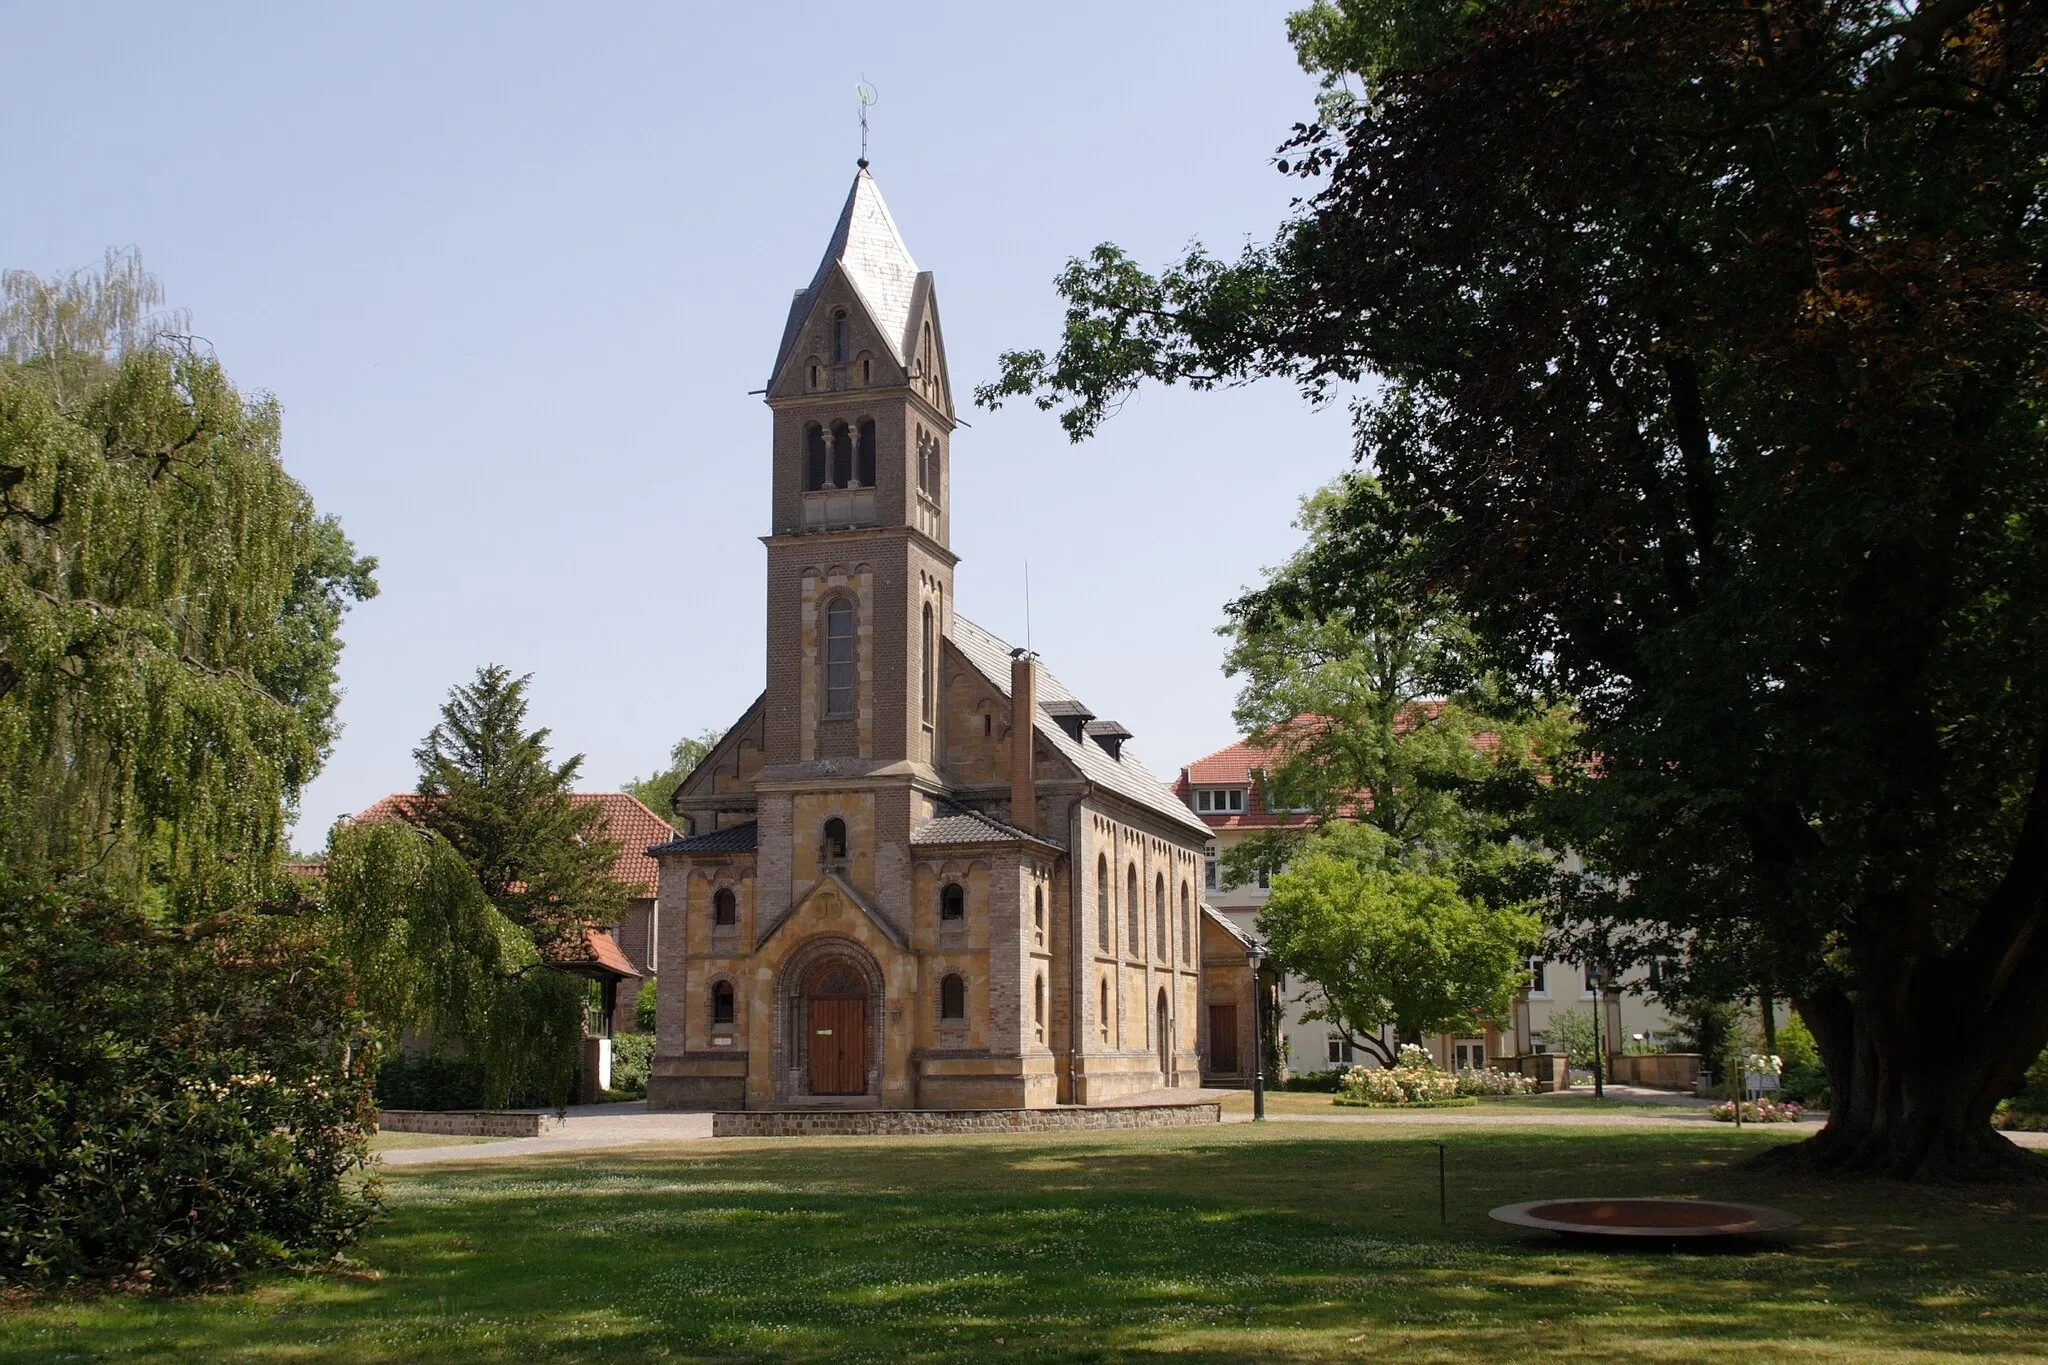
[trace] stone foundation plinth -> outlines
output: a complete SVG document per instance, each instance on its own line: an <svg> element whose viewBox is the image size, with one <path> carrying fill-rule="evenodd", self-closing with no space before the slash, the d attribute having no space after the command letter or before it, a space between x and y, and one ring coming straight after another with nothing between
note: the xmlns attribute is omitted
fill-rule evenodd
<svg viewBox="0 0 2048 1365"><path fill-rule="evenodd" d="M1163 1128L1221 1123L1220 1101L1198 1101L1185 1104L1155 1104L1092 1108L1068 1107L1033 1109L977 1110L756 1111L716 1113L713 1117L713 1137L879 1136L998 1132L1039 1132L1073 1130Z"/></svg>
<svg viewBox="0 0 2048 1365"><path fill-rule="evenodd" d="M561 1122L552 1113L501 1111L425 1111L385 1110L378 1115L377 1129L386 1132L407 1132L444 1135L516 1138L540 1136L559 1127Z"/></svg>

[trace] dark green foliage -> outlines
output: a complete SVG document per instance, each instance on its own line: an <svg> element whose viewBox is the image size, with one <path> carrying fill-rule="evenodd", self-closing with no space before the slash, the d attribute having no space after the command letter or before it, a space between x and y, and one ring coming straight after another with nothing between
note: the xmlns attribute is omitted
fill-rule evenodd
<svg viewBox="0 0 2048 1365"><path fill-rule="evenodd" d="M482 1065L466 1059L427 1056L409 1057L401 1055L388 1058L378 1069L374 1096L380 1110L415 1110L436 1111L481 1109L485 1107L485 1074Z"/></svg>
<svg viewBox="0 0 2048 1365"><path fill-rule="evenodd" d="M354 1174L365 1160L372 1046L347 980L308 922L297 916L226 913L180 928L167 928L108 894L58 890L6 877L0 880L0 1176L0 1276L49 1285L107 1278L171 1289L218 1283L269 1265L324 1260L356 1238L376 1208L375 1195Z"/></svg>
<svg viewBox="0 0 2048 1365"><path fill-rule="evenodd" d="M1344 1072L1343 1068L1312 1071L1290 1071L1283 1079L1270 1083L1272 1089L1293 1092L1336 1094L1341 1088Z"/></svg>
<svg viewBox="0 0 2048 1365"><path fill-rule="evenodd" d="M725 730L715 728L706 730L694 737L683 737L672 746L667 767L653 774L627 782L622 789L637 798L664 819L680 825L669 802L682 782L724 737Z"/></svg>
<svg viewBox="0 0 2048 1365"><path fill-rule="evenodd" d="M1358 443L1502 674L1536 693L1575 699L1589 761L1560 787L1554 843L1579 850L1666 943L1706 934L1751 978L1730 994L1797 1000L1834 1078L1831 1124L1809 1156L1836 1168L1931 1178L2012 1168L2016 1153L1989 1131L1990 1110L2048 1040L2048 611L2048 295L2044 291L2048 31L2034 7L1991 3L1657 3L1652 0L1491 0L1446 7L1405 0L1335 0L1296 20L1302 60L1330 82L1320 112L1281 153L1309 196L1272 242L1225 262L1199 250L1155 277L1106 245L1059 280L1070 307L1060 354L1014 353L983 401L1030 395L1082 436L1146 379L1202 385L1288 375L1316 396L1369 378Z"/></svg>
<svg viewBox="0 0 2048 1365"><path fill-rule="evenodd" d="M608 1097L620 1099L645 1099L655 1040L650 1033L616 1035L611 1042L613 1047L611 1081Z"/></svg>
<svg viewBox="0 0 2048 1365"><path fill-rule="evenodd" d="M548 755L548 729L524 730L527 677L515 677L498 665L480 668L472 684L453 689L438 724L414 754L420 766L418 817L423 826L444 838L470 868L483 891L497 908L543 945L575 933L583 922L614 923L625 895L610 875L619 847L605 833L602 807L572 800L581 754L555 764Z"/></svg>
<svg viewBox="0 0 2048 1365"><path fill-rule="evenodd" d="M657 1026L657 980L650 978L642 983L636 996L634 1010L634 1028L642 1034L653 1034Z"/></svg>

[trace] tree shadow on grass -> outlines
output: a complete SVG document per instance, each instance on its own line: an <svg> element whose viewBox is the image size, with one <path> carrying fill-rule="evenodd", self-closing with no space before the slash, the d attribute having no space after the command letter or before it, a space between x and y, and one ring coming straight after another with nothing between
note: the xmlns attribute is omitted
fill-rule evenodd
<svg viewBox="0 0 2048 1365"><path fill-rule="evenodd" d="M1311 1360L1397 1350L1404 1359L1703 1358L1750 1347L1871 1359L2048 1353L2048 1282L2038 1264L2048 1210L2022 1193L2006 1198L1789 1180L1740 1166L1768 1135L1533 1131L1447 1134L1450 1211L1438 1226L1435 1141L1271 1127L1193 1133L724 1144L410 1171L390 1181L391 1216L364 1251L382 1280L276 1282L242 1293L168 1303L39 1304L0 1323L0 1362L172 1356L353 1362L409 1360L1116 1360L1170 1352L1178 1360ZM1782 1243L1719 1256L1662 1250L1616 1257L1494 1226L1486 1208L1546 1194L1690 1194L1780 1204L1808 1220Z"/></svg>

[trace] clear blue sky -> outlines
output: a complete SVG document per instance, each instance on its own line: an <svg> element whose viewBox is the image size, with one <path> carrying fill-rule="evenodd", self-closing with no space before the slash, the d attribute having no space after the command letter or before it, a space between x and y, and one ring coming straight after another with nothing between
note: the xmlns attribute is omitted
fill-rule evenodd
<svg viewBox="0 0 2048 1365"><path fill-rule="evenodd" d="M382 594L347 623L341 742L305 800L297 844L316 847L330 821L416 780L411 754L448 688L488 660L534 674L533 712L598 789L658 767L675 737L732 720L761 689L769 418L758 397L792 291L809 281L855 168L855 77L874 83L872 168L919 265L935 272L965 429L956 436L954 534L960 610L997 632L1022 637L1024 561L1029 558L1036 647L1078 695L1137 734L1132 747L1161 775L1231 740L1232 683L1221 675L1220 605L1291 550L1297 498L1348 466L1350 437L1342 406L1313 413L1283 384L1218 394L1146 391L1089 444L1070 446L1048 414L965 406L1002 349L1053 342L1060 312L1050 281L1066 258L1110 239L1156 265L1195 236L1221 250L1269 233L1291 196L1270 155L1313 98L1284 41L1285 3L1012 6L6 5L0 264L54 273L132 243L243 386L280 396L288 467L381 565Z"/></svg>

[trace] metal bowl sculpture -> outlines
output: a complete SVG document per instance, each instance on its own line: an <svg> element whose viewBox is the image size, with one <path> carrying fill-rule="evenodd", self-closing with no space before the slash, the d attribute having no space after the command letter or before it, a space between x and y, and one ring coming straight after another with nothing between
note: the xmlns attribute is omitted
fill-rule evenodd
<svg viewBox="0 0 2048 1365"><path fill-rule="evenodd" d="M1654 1240L1748 1237L1784 1231L1801 1223L1798 1215L1760 1206L1674 1198L1581 1198L1531 1201L1492 1208L1490 1218L1507 1225L1583 1237Z"/></svg>

